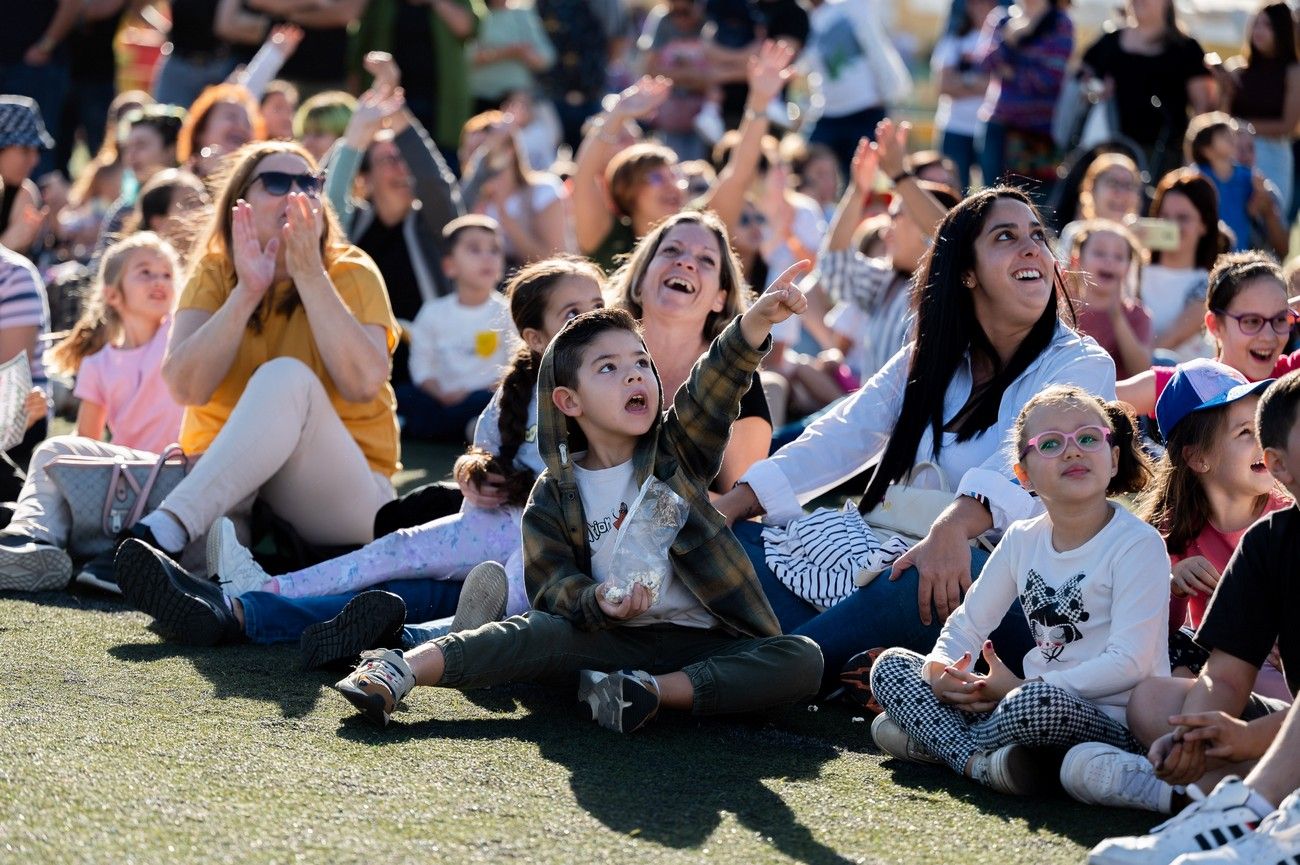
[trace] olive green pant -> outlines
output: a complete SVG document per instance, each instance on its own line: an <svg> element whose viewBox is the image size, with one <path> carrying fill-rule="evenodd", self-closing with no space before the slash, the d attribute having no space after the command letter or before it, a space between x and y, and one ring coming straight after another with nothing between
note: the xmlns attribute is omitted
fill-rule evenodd
<svg viewBox="0 0 1300 865"><path fill-rule="evenodd" d="M796 636L757 638L738 637L716 629L703 629L661 624L639 627L623 626L594 631L579 630L564 618L534 611L475 629L434 639L444 655L445 667L441 687L472 688L517 682L556 683L587 669L605 672L635 668L657 676L682 670L694 687L693 713L701 715L749 712L789 704L814 694L820 685L823 665L820 649L808 638Z"/></svg>

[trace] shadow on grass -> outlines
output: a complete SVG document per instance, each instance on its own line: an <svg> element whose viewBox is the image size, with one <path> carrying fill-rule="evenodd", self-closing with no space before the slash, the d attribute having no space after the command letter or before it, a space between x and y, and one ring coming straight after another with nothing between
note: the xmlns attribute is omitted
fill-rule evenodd
<svg viewBox="0 0 1300 865"><path fill-rule="evenodd" d="M296 647L246 644L197 647L165 642L124 644L109 648L109 654L120 660L137 663L151 663L176 658L188 660L199 674L210 682L216 699L239 698L277 704L284 718L299 718L311 713L323 691L322 685L334 679L325 674L304 673L299 670Z"/></svg>
<svg viewBox="0 0 1300 865"><path fill-rule="evenodd" d="M1034 797L1011 796L991 791L970 780L956 775L945 766L922 765L889 758L881 765L892 774L892 779L900 792L920 798L945 795L1004 822L1021 821L1030 829L1058 834L1088 849L1104 838L1120 835L1146 834L1151 827L1166 818L1156 814L1083 805L1074 801L1058 786L1054 792Z"/></svg>
<svg viewBox="0 0 1300 865"><path fill-rule="evenodd" d="M823 764L837 757L839 750L826 741L790 732L786 727L802 710L794 709L762 719L703 720L683 715L665 716L630 737L597 728L586 713L561 694L528 685L462 692L467 699L492 711L529 710L520 718L399 721L381 730L355 715L342 721L339 736L364 744L391 745L433 737L454 741L491 741L505 738L535 743L542 757L567 769L576 803L610 829L678 850L705 846L727 813L783 853L809 865L847 865L851 860L817 840L778 793L764 782L800 782L816 780Z"/></svg>

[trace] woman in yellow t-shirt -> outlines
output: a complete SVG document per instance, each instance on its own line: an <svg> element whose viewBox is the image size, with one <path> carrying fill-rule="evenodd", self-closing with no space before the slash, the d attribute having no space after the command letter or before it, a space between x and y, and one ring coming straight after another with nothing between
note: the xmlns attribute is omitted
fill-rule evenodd
<svg viewBox="0 0 1300 865"><path fill-rule="evenodd" d="M316 544L360 544L372 540L374 512L395 495L390 478L398 466L398 430L389 380L390 358L398 332L381 275L366 254L344 242L335 215L320 198L321 178L310 154L294 142L251 143L232 155L224 180L219 180L213 220L193 252L196 264L180 299L163 368L164 380L185 409L180 442L188 455L202 455L187 478L130 534L173 552L204 535L213 521L257 495L307 541Z"/></svg>

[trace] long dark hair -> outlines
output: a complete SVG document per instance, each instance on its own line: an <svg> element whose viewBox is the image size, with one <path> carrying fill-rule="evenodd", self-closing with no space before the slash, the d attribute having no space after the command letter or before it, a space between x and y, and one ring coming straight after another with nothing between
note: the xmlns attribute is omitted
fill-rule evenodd
<svg viewBox="0 0 1300 865"><path fill-rule="evenodd" d="M1220 241L1218 192L1212 183L1196 169L1183 167L1169 172L1159 181L1150 208L1150 215L1158 219L1166 194L1177 193L1184 195L1196 209L1206 229L1195 250L1195 267L1209 271L1212 267L1219 254ZM1161 252L1155 249L1151 256L1152 264L1158 264L1161 260Z"/></svg>
<svg viewBox="0 0 1300 865"><path fill-rule="evenodd" d="M1059 269L1053 269L1054 288L1042 313L1005 367L977 318L970 287L963 285L963 276L976 270L975 240L982 231L994 203L1007 198L1025 204L1041 224L1042 216L1024 192L1013 187L1000 186L974 193L948 212L936 231L934 243L922 261L916 277L913 302L916 318L916 335L899 417L861 502L864 512L878 505L890 484L903 478L916 462L918 444L928 426L933 434L933 457L939 456L946 419L943 414L945 389L968 352L981 355L992 365L994 373L987 386L961 410L957 441L967 441L988 430L997 420L1004 391L1053 341L1062 304L1073 318L1072 308Z"/></svg>
<svg viewBox="0 0 1300 865"><path fill-rule="evenodd" d="M1274 52L1272 57L1259 56L1253 44L1248 27L1243 51L1250 66L1259 63L1273 63L1285 68L1297 62L1300 58L1297 53L1296 22L1290 7L1285 3L1270 3L1258 11L1257 15L1267 18L1274 33Z"/></svg>

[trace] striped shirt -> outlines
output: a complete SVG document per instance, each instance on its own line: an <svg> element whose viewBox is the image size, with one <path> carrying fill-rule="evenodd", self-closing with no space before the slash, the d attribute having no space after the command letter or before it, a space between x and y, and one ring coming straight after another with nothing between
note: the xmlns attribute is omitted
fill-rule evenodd
<svg viewBox="0 0 1300 865"><path fill-rule="evenodd" d="M27 258L0 245L0 329L37 326L39 335L44 336L49 331L49 312L45 286L36 268ZM30 357L32 378L35 386L48 391L48 381L41 358L42 351L39 347L34 356ZM1 362L10 358L0 358Z"/></svg>

